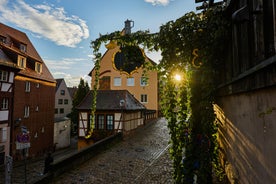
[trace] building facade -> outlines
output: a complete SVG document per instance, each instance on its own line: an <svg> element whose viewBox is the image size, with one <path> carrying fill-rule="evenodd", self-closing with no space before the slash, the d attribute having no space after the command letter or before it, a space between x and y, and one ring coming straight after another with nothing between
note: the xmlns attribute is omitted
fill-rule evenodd
<svg viewBox="0 0 276 184"><path fill-rule="evenodd" d="M27 156L33 157L37 155L40 155L49 150L53 147L54 110L55 96L55 90L56 82L29 39L25 33L0 23L0 34L2 50L12 62L14 64L19 68L19 72L14 77L13 103L11 105L12 109L11 122L10 153L15 159L22 159L22 149L27 149Z"/></svg>
<svg viewBox="0 0 276 184"><path fill-rule="evenodd" d="M5 158L5 157L9 155L10 145L10 131L12 116L13 93L14 91L14 78L19 69L5 54L2 50L1 48L0 50L0 165L4 164Z"/></svg>
<svg viewBox="0 0 276 184"><path fill-rule="evenodd" d="M232 36L229 45L229 49L225 56L224 66L221 70L220 84L217 91L217 98L215 106L215 110L219 124L219 138L221 149L221 160L231 183L276 183L276 156L276 147L274 141L276 137L276 54L276 4L275 0L254 0L250 1L244 0L232 0L228 2L228 6L225 12L231 22L232 29L231 30Z"/></svg>
<svg viewBox="0 0 276 184"><path fill-rule="evenodd" d="M145 106L136 99L126 90L98 90L96 107L95 118L94 124L92 124L91 115L91 107L93 96L91 90L83 100L78 106L77 108L79 112L78 135L79 139L79 148L83 148L85 142L89 143L89 139L86 139L87 136L92 129L93 134L91 134L93 141L97 140L101 134L105 136L111 135L118 132L128 133L133 130L142 125L144 125L144 111L146 110Z"/></svg>
<svg viewBox="0 0 276 184"><path fill-rule="evenodd" d="M55 102L55 119L57 119L65 117L69 114L71 113L72 107L72 100L71 96L64 79L56 79L56 85Z"/></svg>
<svg viewBox="0 0 276 184"><path fill-rule="evenodd" d="M141 103L146 107L148 111L152 110L154 113L154 117L157 117L158 109L158 76L157 71L147 71L146 74L147 79L145 81L145 77L143 74L143 68L141 65L137 67L132 67L135 69L128 73L124 71L117 67L116 54L121 52L120 47L111 41L107 47L108 49L103 56L100 62L100 66L99 77L100 78L99 85L99 90L127 90ZM95 77L95 69L93 68L89 75L91 76L91 85L93 88ZM141 51L148 65L157 65L151 60Z"/></svg>
<svg viewBox="0 0 276 184"><path fill-rule="evenodd" d="M55 149L59 149L64 148L70 146L71 130L71 121L67 116L71 113L72 109L72 100L71 96L64 79L56 79L56 83L55 104L55 115L54 136L54 143Z"/></svg>

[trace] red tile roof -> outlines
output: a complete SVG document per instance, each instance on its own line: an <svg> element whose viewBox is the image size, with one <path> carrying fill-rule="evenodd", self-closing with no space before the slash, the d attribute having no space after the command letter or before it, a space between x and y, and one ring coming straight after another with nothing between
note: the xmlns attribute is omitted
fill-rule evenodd
<svg viewBox="0 0 276 184"><path fill-rule="evenodd" d="M27 58L27 62L40 62L42 65L42 72L40 73L37 72L33 69L27 68L23 69L18 73L21 75L27 76L32 78L53 82L55 82L55 80L45 64L26 34L20 31L13 28L0 23L0 36L6 38L5 42L0 44L2 46L2 50L7 54L9 58L13 58L9 56L12 55L21 55ZM22 52L19 48L15 47L13 43L17 43L24 44L28 47L26 47L26 52ZM17 64L17 59L13 59L13 63Z"/></svg>

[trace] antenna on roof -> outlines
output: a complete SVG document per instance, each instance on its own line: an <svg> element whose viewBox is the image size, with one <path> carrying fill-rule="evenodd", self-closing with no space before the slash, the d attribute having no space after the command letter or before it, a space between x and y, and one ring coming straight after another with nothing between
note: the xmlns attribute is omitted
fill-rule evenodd
<svg viewBox="0 0 276 184"><path fill-rule="evenodd" d="M131 34L131 28L134 27L134 21L130 20L127 19L125 22L125 29L124 27L125 31L126 36L127 34Z"/></svg>

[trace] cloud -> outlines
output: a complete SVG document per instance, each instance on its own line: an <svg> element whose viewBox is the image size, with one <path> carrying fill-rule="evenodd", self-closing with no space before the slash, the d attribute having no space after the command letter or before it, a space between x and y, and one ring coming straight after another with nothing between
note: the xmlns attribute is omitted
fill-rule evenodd
<svg viewBox="0 0 276 184"><path fill-rule="evenodd" d="M26 3L22 0L11 1L5 0L0 0L0 21L13 23L19 27L30 31L38 37L42 37L50 40L59 45L70 47L74 47L84 39L87 39L89 36L89 30L87 25L85 21L76 16L72 15L72 16L67 15L65 10L61 7L55 7L52 5L46 4L34 5L30 5ZM17 18L11 18L15 16Z"/></svg>
<svg viewBox="0 0 276 184"><path fill-rule="evenodd" d="M90 84L90 77L87 75L90 71L93 66L93 62L89 59L85 58L71 58L53 59L49 59L45 58L43 59L50 71L55 79L60 78L64 78L66 82L67 86L71 87L74 86L78 86L79 82L80 82L80 78L82 78Z"/></svg>
<svg viewBox="0 0 276 184"><path fill-rule="evenodd" d="M161 5L165 6L168 5L171 0L144 0L145 2L150 3L153 5Z"/></svg>

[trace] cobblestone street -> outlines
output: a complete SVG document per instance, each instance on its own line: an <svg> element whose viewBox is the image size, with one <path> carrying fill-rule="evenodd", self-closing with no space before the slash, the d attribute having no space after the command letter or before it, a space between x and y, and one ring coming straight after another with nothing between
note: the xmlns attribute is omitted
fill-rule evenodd
<svg viewBox="0 0 276 184"><path fill-rule="evenodd" d="M120 184L127 183L169 183L173 183L172 176L172 163L169 157L169 144L168 146L169 136L166 119L161 119L156 122L154 122L147 126L143 127L132 134L124 138L124 140L113 146L104 152L91 159L84 164L58 177L53 183L59 184L68 183L66 184L91 183L95 184L100 183L116 183Z"/></svg>

